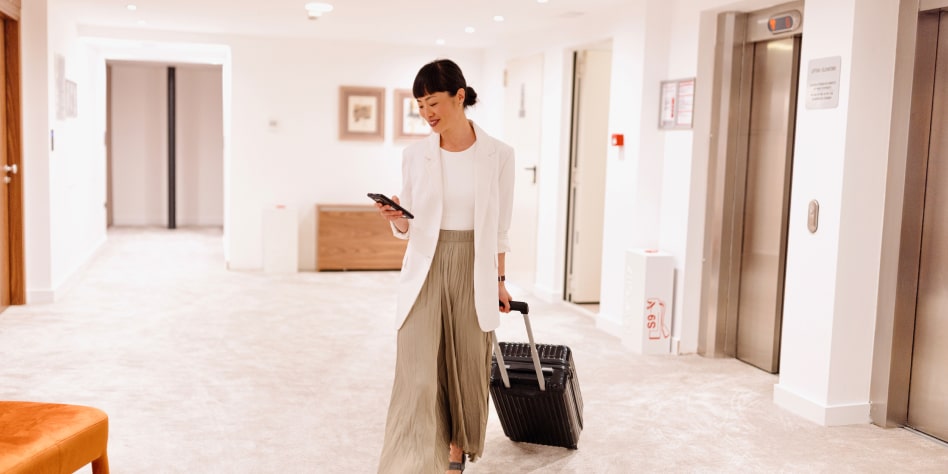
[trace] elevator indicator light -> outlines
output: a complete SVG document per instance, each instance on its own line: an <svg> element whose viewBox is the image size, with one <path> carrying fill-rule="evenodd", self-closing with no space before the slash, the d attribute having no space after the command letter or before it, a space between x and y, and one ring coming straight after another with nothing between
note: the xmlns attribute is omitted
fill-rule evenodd
<svg viewBox="0 0 948 474"><path fill-rule="evenodd" d="M768 23L768 28L772 33L776 34L792 30L795 26L793 15L781 15L783 16L772 17Z"/></svg>

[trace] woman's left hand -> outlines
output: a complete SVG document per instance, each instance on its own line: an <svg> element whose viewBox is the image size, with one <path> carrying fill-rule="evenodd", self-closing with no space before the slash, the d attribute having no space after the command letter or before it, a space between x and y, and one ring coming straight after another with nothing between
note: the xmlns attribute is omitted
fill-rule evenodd
<svg viewBox="0 0 948 474"><path fill-rule="evenodd" d="M510 313L510 305L511 297L505 286L504 282L500 281L502 282L498 282L498 297L501 304L500 311L504 313Z"/></svg>

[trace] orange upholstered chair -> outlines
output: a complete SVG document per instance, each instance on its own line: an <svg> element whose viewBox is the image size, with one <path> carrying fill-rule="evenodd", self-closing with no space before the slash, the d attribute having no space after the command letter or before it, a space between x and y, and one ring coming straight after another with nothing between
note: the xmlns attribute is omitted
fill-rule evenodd
<svg viewBox="0 0 948 474"><path fill-rule="evenodd" d="M44 403L0 401L0 474L71 474L90 463L94 474L109 474L107 453L108 431L108 416L99 409L82 406Z"/></svg>

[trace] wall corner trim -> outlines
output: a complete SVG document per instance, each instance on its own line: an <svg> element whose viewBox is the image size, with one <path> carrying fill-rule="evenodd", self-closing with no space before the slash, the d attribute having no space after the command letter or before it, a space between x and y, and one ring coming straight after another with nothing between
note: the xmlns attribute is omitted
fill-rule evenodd
<svg viewBox="0 0 948 474"><path fill-rule="evenodd" d="M864 424L870 424L870 405L868 401L864 403L839 405L826 405L816 402L796 393L790 389L778 383L774 385L774 394L773 398L775 405L819 425L828 427Z"/></svg>

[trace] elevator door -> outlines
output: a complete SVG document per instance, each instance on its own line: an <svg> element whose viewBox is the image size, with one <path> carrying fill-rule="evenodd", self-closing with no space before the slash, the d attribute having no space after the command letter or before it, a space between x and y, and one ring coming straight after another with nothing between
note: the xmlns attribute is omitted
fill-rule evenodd
<svg viewBox="0 0 948 474"><path fill-rule="evenodd" d="M751 86L746 175L742 220L736 354L737 358L772 373L778 372L783 299L791 166L799 56L799 37L754 43Z"/></svg>
<svg viewBox="0 0 948 474"><path fill-rule="evenodd" d="M945 244L948 239L948 14L943 13L940 20L932 106L932 114L922 228L921 250L919 264L915 330L909 398L908 425L948 442L948 346L945 342L948 338L948 248Z"/></svg>

